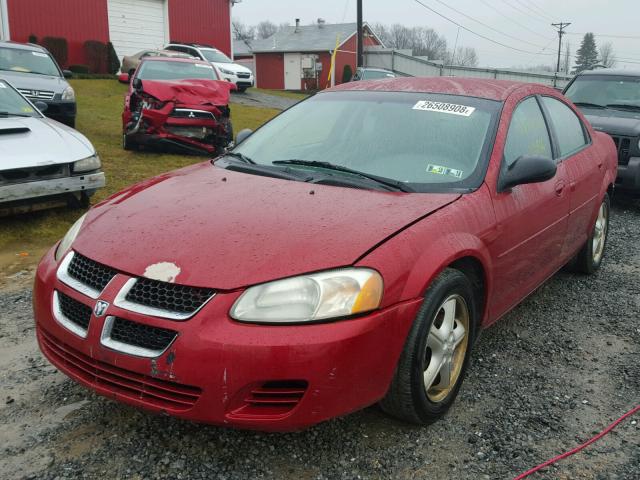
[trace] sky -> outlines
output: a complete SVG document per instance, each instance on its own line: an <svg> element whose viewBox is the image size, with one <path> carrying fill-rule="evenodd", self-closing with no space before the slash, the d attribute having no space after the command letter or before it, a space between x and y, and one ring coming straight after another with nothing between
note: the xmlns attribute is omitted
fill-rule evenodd
<svg viewBox="0 0 640 480"><path fill-rule="evenodd" d="M363 0L363 17L366 22L389 24L398 23L408 26L420 26L432 28L445 37L451 49L457 40L458 46L474 47L479 55L479 67L524 67L542 64L555 64L557 59L558 35L551 23L571 22L563 39L563 55L566 41L570 42L572 60L585 32L594 32L597 44L612 42L618 62L617 68L640 69L640 32L637 28L640 18L640 7L637 0L506 0ZM296 17L305 25L322 18L329 23L356 22L356 0L242 0L232 10L232 17L252 26L263 20L269 20L277 24L284 23L294 24ZM424 7L429 7L459 24L461 28ZM480 38L464 28L489 38Z"/></svg>

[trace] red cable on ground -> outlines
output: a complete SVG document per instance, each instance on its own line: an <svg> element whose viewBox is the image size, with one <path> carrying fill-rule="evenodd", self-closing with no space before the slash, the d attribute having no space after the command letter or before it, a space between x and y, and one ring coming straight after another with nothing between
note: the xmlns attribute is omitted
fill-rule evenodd
<svg viewBox="0 0 640 480"><path fill-rule="evenodd" d="M580 451L601 438L611 431L620 423L629 417L640 411L640 404L623 415L608 426L602 431L584 443L569 451L555 457L515 477L514 480L521 480L542 469L548 467L548 466L572 455Z"/></svg>

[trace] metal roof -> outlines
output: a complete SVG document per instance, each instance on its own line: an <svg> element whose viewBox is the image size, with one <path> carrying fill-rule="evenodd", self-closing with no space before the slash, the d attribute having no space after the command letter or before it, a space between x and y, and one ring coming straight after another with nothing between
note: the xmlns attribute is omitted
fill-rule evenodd
<svg viewBox="0 0 640 480"><path fill-rule="evenodd" d="M234 56L239 56L237 55L243 56L252 55L252 45L256 42L253 40L246 40L234 39L233 44L233 50Z"/></svg>
<svg viewBox="0 0 640 480"><path fill-rule="evenodd" d="M325 24L320 25L318 24L310 25L290 26L283 28L267 39L252 41L252 49L254 53L279 52L309 52L330 51L334 49L336 44L336 38L339 38L339 43L342 44L357 31L357 23Z"/></svg>

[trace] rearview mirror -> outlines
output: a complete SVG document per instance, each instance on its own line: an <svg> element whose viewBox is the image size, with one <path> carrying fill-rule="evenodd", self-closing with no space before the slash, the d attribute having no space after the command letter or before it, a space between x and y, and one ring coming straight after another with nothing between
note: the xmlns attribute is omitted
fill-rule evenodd
<svg viewBox="0 0 640 480"><path fill-rule="evenodd" d="M46 111L48 107L48 104L42 101L34 101L33 103L36 108L42 113Z"/></svg>
<svg viewBox="0 0 640 480"><path fill-rule="evenodd" d="M538 183L546 181L552 178L556 175L557 166L554 160L540 156L530 156L527 155L519 157L501 173L498 185L498 191L503 192L521 184Z"/></svg>
<svg viewBox="0 0 640 480"><path fill-rule="evenodd" d="M239 132L238 133L236 137L236 144L240 144L241 143L249 137L253 132L252 130L247 128L248 129L244 129Z"/></svg>

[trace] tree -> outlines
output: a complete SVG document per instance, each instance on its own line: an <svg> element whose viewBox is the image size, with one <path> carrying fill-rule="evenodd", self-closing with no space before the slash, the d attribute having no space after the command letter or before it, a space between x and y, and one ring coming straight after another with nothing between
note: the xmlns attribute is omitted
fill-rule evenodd
<svg viewBox="0 0 640 480"><path fill-rule="evenodd" d="M476 67L479 63L477 54L474 48L470 47L458 47L455 52L449 51L445 58L445 64L450 65Z"/></svg>
<svg viewBox="0 0 640 480"><path fill-rule="evenodd" d="M592 69L598 62L598 53L593 33L589 32L584 35L580 48L576 51L576 62L574 70L574 73L578 73L587 70Z"/></svg>
<svg viewBox="0 0 640 480"><path fill-rule="evenodd" d="M433 60L443 60L447 52L447 44L446 39L431 28L417 27L410 28L400 24L395 24L389 27L381 24L377 24L372 28L387 47L400 50L406 49L411 50L413 55L420 56L425 56Z"/></svg>
<svg viewBox="0 0 640 480"><path fill-rule="evenodd" d="M251 26L247 26L238 20L233 20L232 25L234 39L238 40L249 41L255 39L255 27Z"/></svg>
<svg viewBox="0 0 640 480"><path fill-rule="evenodd" d="M613 48L612 42L607 42L600 45L600 57L599 64L607 68L611 68L615 66L617 62Z"/></svg>
<svg viewBox="0 0 640 480"><path fill-rule="evenodd" d="M278 31L279 27L271 21L266 20L259 22L255 28L256 35L258 39L265 39L270 37Z"/></svg>
<svg viewBox="0 0 640 480"><path fill-rule="evenodd" d="M562 71L568 74L570 70L570 65L571 47L570 42L566 42L564 60L563 59ZM551 70L551 71L555 71L555 68Z"/></svg>

